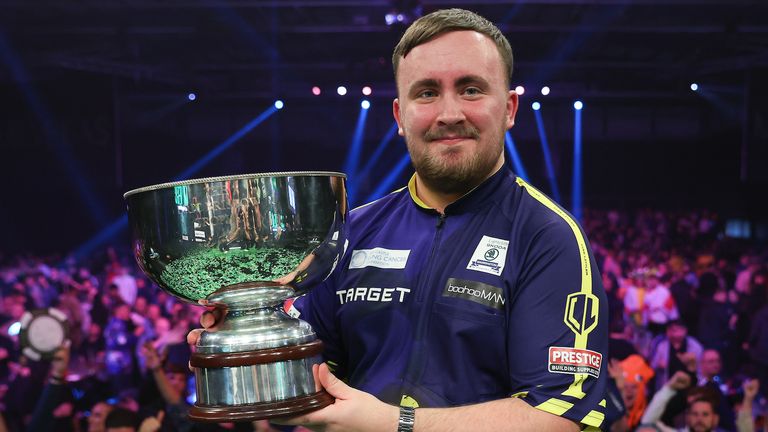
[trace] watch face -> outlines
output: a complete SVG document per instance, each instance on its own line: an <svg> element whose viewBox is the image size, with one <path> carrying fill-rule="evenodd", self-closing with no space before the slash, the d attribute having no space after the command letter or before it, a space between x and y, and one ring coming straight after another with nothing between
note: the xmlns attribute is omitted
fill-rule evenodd
<svg viewBox="0 0 768 432"><path fill-rule="evenodd" d="M61 347L67 337L68 331L66 317L62 312L56 309L50 308L25 313L21 320L22 326L20 334L20 338L23 354L33 360L50 359L59 347Z"/></svg>

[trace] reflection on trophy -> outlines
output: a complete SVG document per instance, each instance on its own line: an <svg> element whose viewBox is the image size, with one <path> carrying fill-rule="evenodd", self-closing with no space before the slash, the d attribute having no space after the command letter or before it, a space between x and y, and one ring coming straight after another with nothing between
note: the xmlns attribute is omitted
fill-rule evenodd
<svg viewBox="0 0 768 432"><path fill-rule="evenodd" d="M202 333L190 362L195 371L197 402L190 412L192 420L219 422L291 416L321 408L334 401L325 391L316 392L311 365L321 363L322 344L308 324L288 316L281 308L285 299L302 294L328 276L340 258L345 242L343 226L347 213L344 174L323 172L286 172L197 179L146 187L126 193L135 257L142 270L167 292L186 301L196 303L203 300L228 312L216 331Z"/></svg>

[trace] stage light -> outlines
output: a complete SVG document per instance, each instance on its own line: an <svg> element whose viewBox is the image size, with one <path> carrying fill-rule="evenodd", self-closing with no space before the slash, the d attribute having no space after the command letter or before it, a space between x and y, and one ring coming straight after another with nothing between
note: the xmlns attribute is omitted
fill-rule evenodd
<svg viewBox="0 0 768 432"><path fill-rule="evenodd" d="M9 326L7 331L9 336L17 336L20 332L21 326L21 322L15 322Z"/></svg>
<svg viewBox="0 0 768 432"><path fill-rule="evenodd" d="M385 13L385 23L388 25L392 25L395 23L396 19L396 18L395 14L391 13L387 13L386 15Z"/></svg>
<svg viewBox="0 0 768 432"><path fill-rule="evenodd" d="M525 88L522 86L518 86L515 88L515 92L519 95L523 95L525 92Z"/></svg>
<svg viewBox="0 0 768 432"><path fill-rule="evenodd" d="M537 111L540 110L541 106L542 105L538 102L533 102L532 105L533 110Z"/></svg>
<svg viewBox="0 0 768 432"><path fill-rule="evenodd" d="M362 89L362 94L367 96L371 95L372 91L371 87L369 86L364 86Z"/></svg>
<svg viewBox="0 0 768 432"><path fill-rule="evenodd" d="M581 110L583 108L583 104L582 102L577 100L578 101L575 101L573 105L575 110Z"/></svg>
<svg viewBox="0 0 768 432"><path fill-rule="evenodd" d="M283 108L284 106L284 105L283 101L279 100L276 100L274 104L274 107L279 110Z"/></svg>
<svg viewBox="0 0 768 432"><path fill-rule="evenodd" d="M187 96L187 97L189 101L193 101L196 100L196 94L194 92L190 92Z"/></svg>
<svg viewBox="0 0 768 432"><path fill-rule="evenodd" d="M316 96L319 96L321 94L321 90L318 86L314 86L312 89L312 94Z"/></svg>
<svg viewBox="0 0 768 432"><path fill-rule="evenodd" d="M370 108L370 102L367 100L363 100L361 103L361 107L366 110Z"/></svg>
<svg viewBox="0 0 768 432"><path fill-rule="evenodd" d="M337 89L337 93L342 96L346 95L347 91L346 87L342 86L339 86Z"/></svg>
<svg viewBox="0 0 768 432"><path fill-rule="evenodd" d="M541 93L542 95L547 96L550 92L550 88L548 86L544 86L543 88L542 86Z"/></svg>
<svg viewBox="0 0 768 432"><path fill-rule="evenodd" d="M690 89L693 91L697 91L699 87L697 83L693 83L690 85Z"/></svg>

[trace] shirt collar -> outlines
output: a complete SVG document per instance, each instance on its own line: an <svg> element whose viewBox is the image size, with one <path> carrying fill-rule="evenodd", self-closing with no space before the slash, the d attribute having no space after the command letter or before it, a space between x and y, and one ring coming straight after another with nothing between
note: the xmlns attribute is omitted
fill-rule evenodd
<svg viewBox="0 0 768 432"><path fill-rule="evenodd" d="M448 205L445 210L445 214L457 214L471 208L475 208L488 199L499 192L499 188L508 180L514 181L514 175L506 166L502 166L499 170L475 188L471 190L454 202ZM417 196L416 189L416 175L414 172L408 183L408 189L410 197L415 204L422 209L436 211L436 210L425 203Z"/></svg>

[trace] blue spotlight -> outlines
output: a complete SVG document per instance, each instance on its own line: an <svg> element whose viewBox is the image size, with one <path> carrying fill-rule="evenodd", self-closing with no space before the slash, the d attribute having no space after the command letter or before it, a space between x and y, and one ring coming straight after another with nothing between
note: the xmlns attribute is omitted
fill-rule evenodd
<svg viewBox="0 0 768 432"><path fill-rule="evenodd" d="M361 108L353 135L349 153L348 154L344 166L345 173L351 178L356 177L360 156L362 151L365 126L368 110L367 108L361 106ZM348 200L354 207L357 191L354 182L347 183Z"/></svg>
<svg viewBox="0 0 768 432"><path fill-rule="evenodd" d="M583 104L582 102L577 100L578 101L575 101L573 105L575 110L582 110L583 106Z"/></svg>
<svg viewBox="0 0 768 432"><path fill-rule="evenodd" d="M693 83L690 85L690 89L695 92L696 90L697 92L699 87L697 83Z"/></svg>
<svg viewBox="0 0 768 432"><path fill-rule="evenodd" d="M368 161L365 165L357 174L362 178L370 171L383 153L386 148L388 143L393 139L397 131L398 127L397 123L393 121L392 125L379 143L373 154L370 157Z"/></svg>
<svg viewBox="0 0 768 432"><path fill-rule="evenodd" d="M274 107L279 110L283 108L284 106L284 104L282 100L276 100L274 103Z"/></svg>
<svg viewBox="0 0 768 432"><path fill-rule="evenodd" d="M177 176L174 181L187 179L192 175L197 172L237 141L243 137L253 129L260 124L277 111L277 103L275 103L260 114L224 141L218 145L188 168Z"/></svg>
<svg viewBox="0 0 768 432"><path fill-rule="evenodd" d="M538 131L544 156L548 179L553 199L559 203L561 202L559 190L558 188L550 151L541 113L537 108L534 112Z"/></svg>
<svg viewBox="0 0 768 432"><path fill-rule="evenodd" d="M505 132L505 143L511 157L515 173L524 180L528 182L528 176L525 170L518 152L515 145L514 141L509 131Z"/></svg>
<svg viewBox="0 0 768 432"><path fill-rule="evenodd" d="M402 172L410 163L410 155L406 153L397 164L390 172L389 174L379 185L374 192L369 195L365 201L367 203L379 198L390 192L394 183L400 176Z"/></svg>
<svg viewBox="0 0 768 432"><path fill-rule="evenodd" d="M363 100L361 103L361 107L366 110L368 110L370 107L370 102L367 100Z"/></svg>
<svg viewBox="0 0 768 432"><path fill-rule="evenodd" d="M197 97L195 93L194 92L190 92L189 94L188 92L187 98L189 101L193 101L196 100Z"/></svg>
<svg viewBox="0 0 768 432"><path fill-rule="evenodd" d="M17 84L29 108L39 123L46 142L54 152L58 161L62 164L66 174L64 178L70 182L87 208L86 214L97 224L105 224L108 220L105 206L94 190L93 183L84 175L89 171L82 168L81 164L75 156L71 145L57 125L54 117L45 104L33 85L33 81L26 72L23 64L1 30L0 31L0 66L7 66L12 82Z"/></svg>
<svg viewBox="0 0 768 432"><path fill-rule="evenodd" d="M90 239L73 251L72 255L77 258L87 257L100 246L109 241L128 226L128 218L126 214L116 219Z"/></svg>
<svg viewBox="0 0 768 432"><path fill-rule="evenodd" d="M533 102L532 105L533 110L537 111L540 110L541 106L542 105L538 102Z"/></svg>
<svg viewBox="0 0 768 432"><path fill-rule="evenodd" d="M217 156L277 111L274 105L267 109L217 146L176 177L174 181L186 179L201 169ZM127 215L124 215L115 220L86 242L77 248L72 254L76 256L86 256L95 250L96 248L105 243L118 233L127 227L128 223Z"/></svg>
<svg viewBox="0 0 768 432"><path fill-rule="evenodd" d="M574 105L575 110L574 113L574 149L573 170L572 193L572 213L577 220L581 221L583 216L583 190L582 167L582 117L581 102L577 101ZM576 107L576 103L581 106Z"/></svg>

